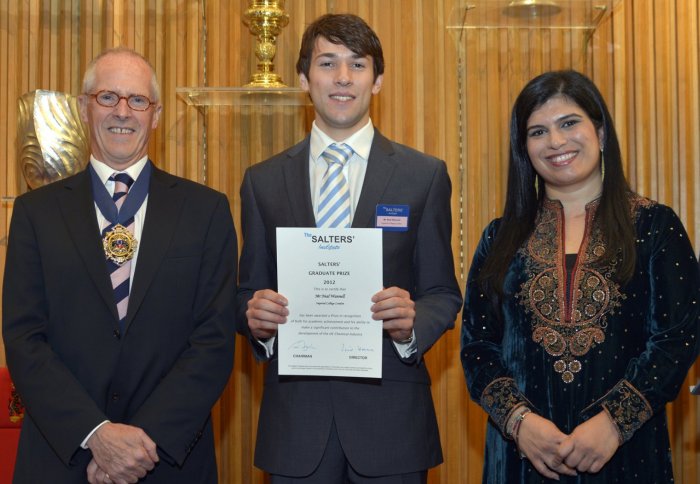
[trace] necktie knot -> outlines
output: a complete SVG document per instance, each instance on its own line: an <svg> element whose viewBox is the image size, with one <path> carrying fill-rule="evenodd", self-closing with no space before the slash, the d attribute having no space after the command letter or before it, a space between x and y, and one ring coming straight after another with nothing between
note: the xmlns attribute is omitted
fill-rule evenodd
<svg viewBox="0 0 700 484"><path fill-rule="evenodd" d="M115 183L115 191L117 191L116 188L117 185L120 185L124 187L123 191L128 192L129 189L134 182L133 178L129 174L125 173L113 173L109 179Z"/></svg>
<svg viewBox="0 0 700 484"><path fill-rule="evenodd" d="M108 178L115 183L114 187L113 200L119 209L123 203L126 196L131 186L134 182L133 178L126 173L115 173Z"/></svg>
<svg viewBox="0 0 700 484"><path fill-rule="evenodd" d="M339 164L342 166L344 166L353 154L353 149L348 145L344 143L340 144L332 143L334 144L329 145L326 149L322 154L322 156L326 162L330 165L335 164Z"/></svg>

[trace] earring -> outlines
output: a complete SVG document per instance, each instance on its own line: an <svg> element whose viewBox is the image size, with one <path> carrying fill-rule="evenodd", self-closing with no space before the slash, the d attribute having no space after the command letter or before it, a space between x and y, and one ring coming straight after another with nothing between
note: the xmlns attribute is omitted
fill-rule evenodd
<svg viewBox="0 0 700 484"><path fill-rule="evenodd" d="M601 181L604 181L605 175L605 168L604 151L602 147L601 148Z"/></svg>
<svg viewBox="0 0 700 484"><path fill-rule="evenodd" d="M539 178L536 174L535 176L534 183L534 187L536 195L536 199L539 199Z"/></svg>

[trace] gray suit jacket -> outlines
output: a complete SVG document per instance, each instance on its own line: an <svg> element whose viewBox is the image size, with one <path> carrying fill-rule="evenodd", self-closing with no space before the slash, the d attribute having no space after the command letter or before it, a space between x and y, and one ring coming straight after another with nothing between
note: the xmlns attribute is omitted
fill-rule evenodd
<svg viewBox="0 0 700 484"><path fill-rule="evenodd" d="M139 426L156 442L161 461L143 482L150 483L211 483L217 481L213 437L209 412L227 382L233 362L235 317L236 237L226 196L154 168L151 176L144 228L129 302L125 332L119 333L118 318L96 218L89 172L85 172L28 193L16 199L11 225L3 292L3 332L9 370L26 405L27 415L22 427L14 483L84 483L91 453L78 447L87 434L104 419Z"/></svg>
<svg viewBox="0 0 700 484"><path fill-rule="evenodd" d="M278 377L276 356L272 357L267 372L259 421L255 465L274 474L304 476L312 472L322 457L333 420L345 453L356 471L369 476L405 473L427 469L443 462L437 424L430 389L430 378L422 357L446 330L452 328L461 304L461 294L455 278L451 245L450 183L444 162L390 141L376 130L364 180L352 227L374 227L377 204L402 204L411 207L408 232L383 232L383 271L385 287L397 286L408 290L416 304L415 334L418 347L417 353L406 359L401 358L385 332L383 347L383 375L381 380L345 378ZM247 170L241 189L244 243L241 258L238 296L240 333L247 335L258 358L265 359L261 345L251 337L245 316L247 302L257 289L277 289L275 227L315 227L309 180L309 137L299 144Z"/></svg>

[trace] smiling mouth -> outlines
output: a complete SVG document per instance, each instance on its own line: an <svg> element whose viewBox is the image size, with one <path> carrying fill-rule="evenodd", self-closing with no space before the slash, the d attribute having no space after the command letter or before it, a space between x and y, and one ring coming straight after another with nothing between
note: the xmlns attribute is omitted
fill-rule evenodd
<svg viewBox="0 0 700 484"><path fill-rule="evenodd" d="M109 132L115 134L130 134L134 132L136 130L129 128L112 127L107 129Z"/></svg>
<svg viewBox="0 0 700 484"><path fill-rule="evenodd" d="M574 152L569 152L562 154L548 157L549 162L553 165L558 166L566 165L576 156L578 152L572 151Z"/></svg>
<svg viewBox="0 0 700 484"><path fill-rule="evenodd" d="M331 95L330 98L334 100L343 102L350 101L354 99L354 97L349 95Z"/></svg>

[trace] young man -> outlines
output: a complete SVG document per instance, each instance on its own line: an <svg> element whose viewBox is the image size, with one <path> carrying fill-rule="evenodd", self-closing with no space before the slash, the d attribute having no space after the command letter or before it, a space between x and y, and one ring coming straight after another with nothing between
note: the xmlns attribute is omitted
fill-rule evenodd
<svg viewBox="0 0 700 484"><path fill-rule="evenodd" d="M148 483L214 483L218 480L209 412L227 382L233 363L237 244L227 197L210 189L158 170L147 158L148 141L160 117L159 88L151 65L141 55L123 48L103 52L88 66L79 100L82 118L90 127L91 159L84 172L19 196L15 203L10 230L3 294L3 333L9 369L26 406L14 478L14 483L132 483L146 476Z"/></svg>
<svg viewBox="0 0 700 484"><path fill-rule="evenodd" d="M422 357L446 330L452 328L462 301L455 278L451 248L450 182L443 162L386 139L373 126L369 117L370 100L381 90L384 67L382 48L376 35L363 20L353 15L324 15L311 24L304 33L297 68L302 87L309 92L316 114L310 136L294 147L248 169L241 188L244 243L240 264L239 307L239 330L249 338L257 358L269 361L258 427L255 464L272 475L272 483L426 483L428 469L443 461L430 386L430 379ZM332 217L338 227L375 227L378 205L406 205L407 227L403 232L383 231L383 288L368 302L377 324L383 324L383 371L381 380L354 378L284 377L278 375L276 337L278 325L286 322L288 300L277 292L276 227L307 227L326 226L324 182L330 167L323 155L329 149L341 149L350 157L342 168L345 207Z"/></svg>

